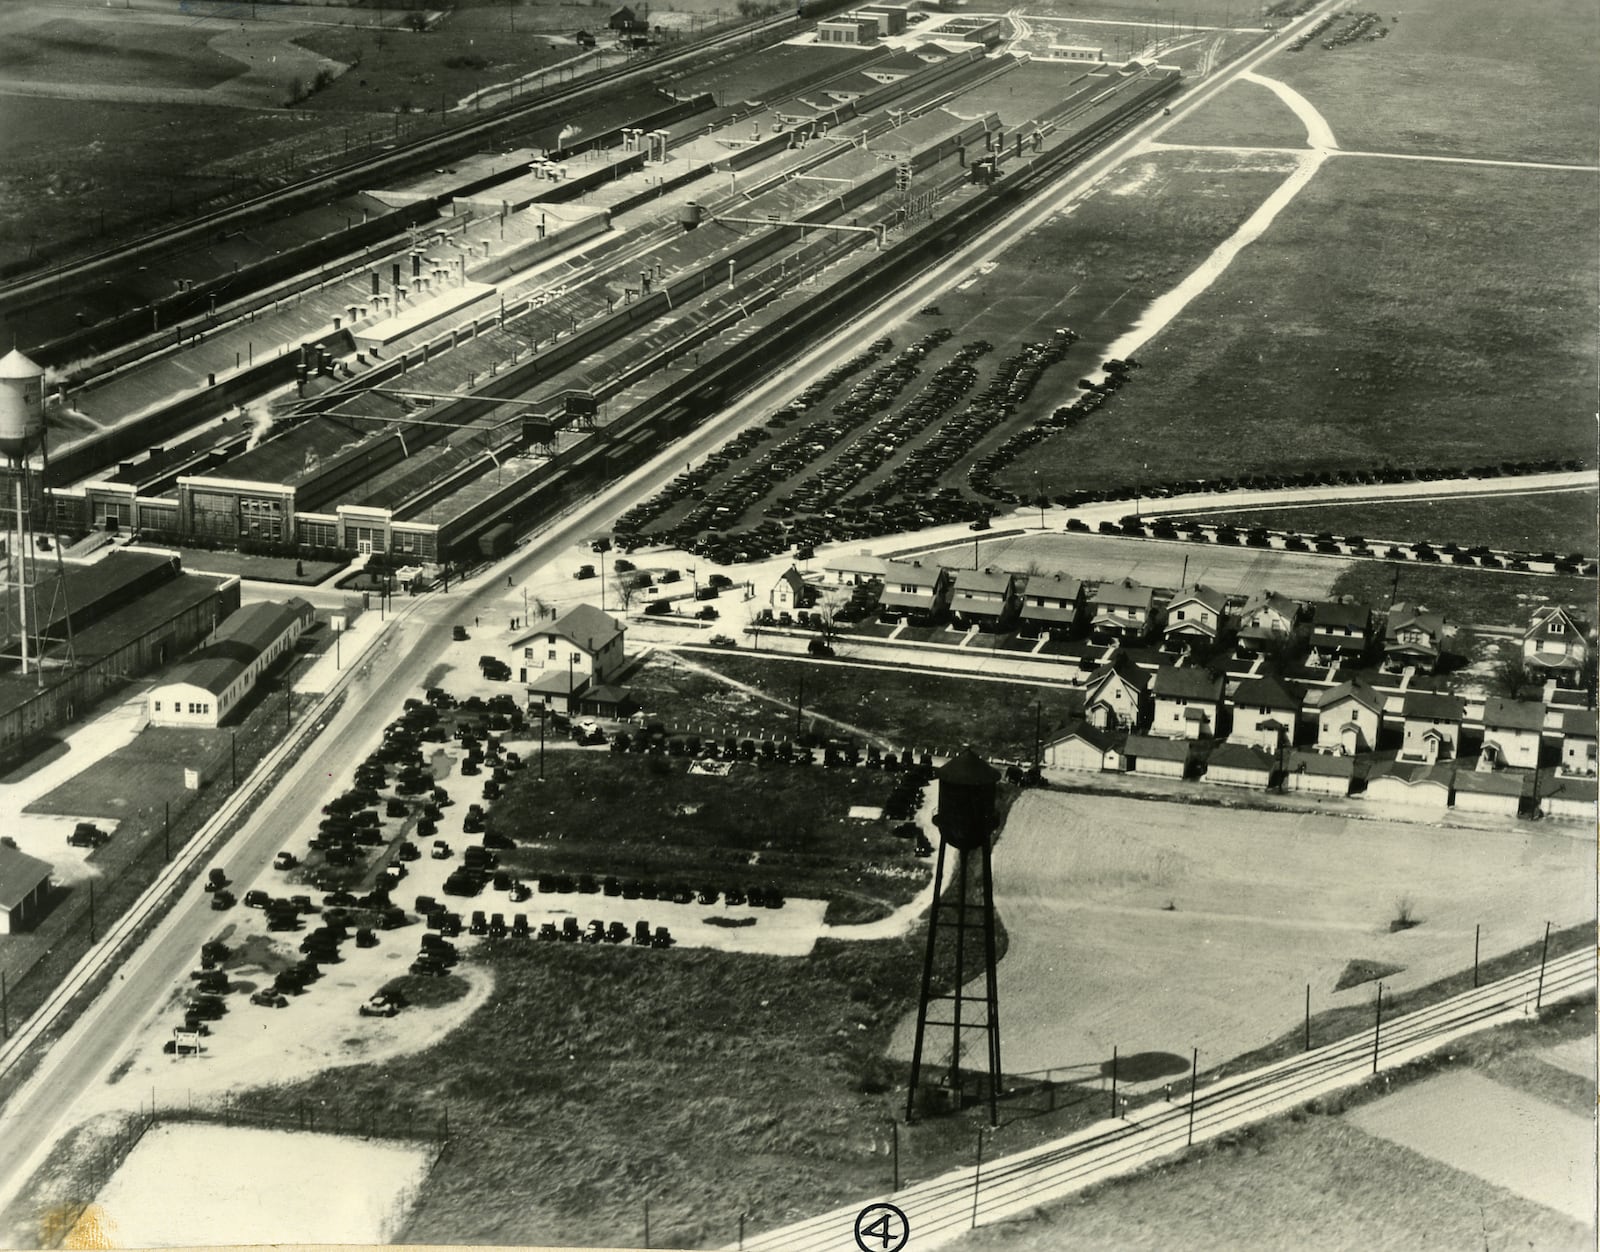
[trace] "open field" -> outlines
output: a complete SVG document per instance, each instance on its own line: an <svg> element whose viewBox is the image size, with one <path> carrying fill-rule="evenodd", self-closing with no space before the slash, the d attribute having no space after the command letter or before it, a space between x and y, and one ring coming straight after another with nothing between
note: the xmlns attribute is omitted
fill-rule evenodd
<svg viewBox="0 0 1600 1252"><path fill-rule="evenodd" d="M1119 485L1134 477L1160 480L1290 469L1479 463L1504 459L1582 456L1593 450L1589 417L1597 372L1589 327L1575 314L1596 281L1592 174L1438 165L1408 165L1402 181L1388 162L1339 158L1329 161L1264 234L1139 354L1146 368L1087 423L1039 444L1034 457L999 474L1000 485L1022 493Z"/></svg>
<svg viewBox="0 0 1600 1252"><path fill-rule="evenodd" d="M820 664L791 656L697 653L694 664L761 691L792 706L803 690L804 710L850 723L893 744L949 751L969 743L981 754L1006 759L1032 759L1034 747L1036 702L1041 708L1038 724L1045 739L1066 720L1072 701L1064 688L1035 686L1024 682L979 682L957 677L874 668ZM649 710L655 705L641 693L647 689L641 682L634 687Z"/></svg>
<svg viewBox="0 0 1600 1252"><path fill-rule="evenodd" d="M1245 527L1260 526L1310 535L1327 531L1339 536L1360 534L1372 545L1455 542L1464 548L1480 545L1519 551L1595 554L1597 497L1593 489L1522 494L1497 493L1474 498L1450 497L1393 502L1376 501L1295 507L1273 506L1257 509L1220 509L1214 512L1170 514Z"/></svg>
<svg viewBox="0 0 1600 1252"><path fill-rule="evenodd" d="M1236 80L1200 107L1164 131L1158 141L1163 143L1254 147L1302 147L1305 141L1305 126L1276 94L1266 87L1246 80ZM1282 58L1269 62L1268 74L1277 74Z"/></svg>
<svg viewBox="0 0 1600 1252"><path fill-rule="evenodd" d="M1547 603L1574 607L1582 618L1592 616L1596 591L1595 580L1551 575L1535 577L1514 573L1478 570L1409 562L1361 561L1351 563L1331 587L1334 595L1349 595L1376 606L1388 606L1392 593L1444 613L1451 622L1524 628L1533 610Z"/></svg>
<svg viewBox="0 0 1600 1252"><path fill-rule="evenodd" d="M245 578L302 585L314 585L322 582L342 566L332 562L301 560L290 557L247 556L236 552L179 549L185 570L239 575Z"/></svg>
<svg viewBox="0 0 1600 1252"><path fill-rule="evenodd" d="M1174 29L1177 15L1157 0L1094 0L1081 4L1073 0L1031 0L1021 9L1026 17L1049 17L1078 19L1091 22L1098 18L1137 23L1143 26L1167 30ZM1198 0L1193 4L1184 6L1175 29L1184 29L1196 24L1246 27L1258 24L1259 6L1253 6L1242 0Z"/></svg>
<svg viewBox="0 0 1600 1252"><path fill-rule="evenodd" d="M1000 972L1000 996L1008 1025L1005 1054L1008 1072L1097 1073L1116 1046L1125 1054L1154 1052L1187 1059L1191 1046L1215 1060L1236 1056L1279 1037L1300 1019L1308 982L1314 1008L1371 1002L1370 985L1333 990L1348 960L1379 960L1403 967L1384 986L1402 994L1471 963L1476 925L1488 956L1537 939L1547 917L1566 927L1594 917L1591 844L1546 831L1482 833L1318 815L1256 812L1244 823L1236 811L1033 791L1016 802L995 851L996 901L1012 939ZM1411 896L1421 925L1394 933L1388 930L1401 896ZM909 1058L912 1022L901 1021L890 1055Z"/></svg>
<svg viewBox="0 0 1600 1252"><path fill-rule="evenodd" d="M929 864L911 857L911 844L890 834L893 822L848 818L851 806L882 807L899 775L875 771L735 763L726 778L689 773L686 758L613 753L550 752L542 782L532 768L517 774L489 813L488 829L517 840L518 848L502 852L501 864L518 875L581 874L686 883L696 889L776 885L786 896L826 900L842 884L849 884L847 909L829 915L834 923L878 916L911 899L930 877Z"/></svg>
<svg viewBox="0 0 1600 1252"><path fill-rule="evenodd" d="M1594 1246L1593 1222L1575 1221L1556 1211L1359 1128L1355 1120L1427 1089L1444 1058L1433 1059L1386 1076L1411 1084L1385 1097L1387 1083L1231 1134L1192 1153L1100 1186L1016 1220L983 1225L959 1245L971 1252L1158 1252L1179 1247L1228 1252L1276 1252L1280 1249L1485 1249L1496 1252L1533 1248L1545 1252L1573 1252ZM1593 1001L1548 1012L1543 1021L1489 1031L1452 1046L1447 1078L1471 1078L1504 1054L1527 1055L1543 1041L1564 1036L1594 1052ZM1468 1105L1455 1108L1456 1117L1489 1131L1495 1130ZM1359 1103L1353 1113L1338 1114L1351 1101Z"/></svg>
<svg viewBox="0 0 1600 1252"><path fill-rule="evenodd" d="M1554 0L1539 6L1536 20L1492 0L1419 0L1398 13L1386 39L1325 51L1314 43L1298 54L1283 53L1265 71L1300 91L1323 113L1343 149L1527 161L1595 163L1592 120L1600 106L1600 84L1593 72L1594 23L1592 7L1577 0Z"/></svg>

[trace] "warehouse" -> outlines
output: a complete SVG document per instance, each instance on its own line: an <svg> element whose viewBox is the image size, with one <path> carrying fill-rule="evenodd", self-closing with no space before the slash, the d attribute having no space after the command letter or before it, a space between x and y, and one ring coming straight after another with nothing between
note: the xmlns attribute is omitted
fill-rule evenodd
<svg viewBox="0 0 1600 1252"><path fill-rule="evenodd" d="M152 690L147 698L150 723L155 725L216 727L222 723L254 688L258 679L295 645L302 633L314 622L314 612L307 602L297 597L285 603L261 602L244 607L229 616L210 636L203 647L170 672L163 683Z"/></svg>

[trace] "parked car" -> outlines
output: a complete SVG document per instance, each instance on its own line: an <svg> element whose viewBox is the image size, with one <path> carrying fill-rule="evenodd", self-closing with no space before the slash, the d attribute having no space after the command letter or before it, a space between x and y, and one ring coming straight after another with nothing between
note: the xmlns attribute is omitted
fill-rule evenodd
<svg viewBox="0 0 1600 1252"><path fill-rule="evenodd" d="M243 898L244 905L248 908L266 908L271 901L269 893L259 889L253 889L246 892Z"/></svg>
<svg viewBox="0 0 1600 1252"><path fill-rule="evenodd" d="M68 837L69 846L94 848L98 848L108 841L110 837L108 833L102 831L92 823L80 822Z"/></svg>
<svg viewBox="0 0 1600 1252"><path fill-rule="evenodd" d="M464 626L457 624L452 627L452 637L454 641L467 641L470 637Z"/></svg>
<svg viewBox="0 0 1600 1252"><path fill-rule="evenodd" d="M223 911L233 906L237 902L232 892L224 889L215 891L211 895L211 908L215 911Z"/></svg>
<svg viewBox="0 0 1600 1252"><path fill-rule="evenodd" d="M287 851L280 851L273 860L273 869L282 871L294 868L299 864L298 859L291 853Z"/></svg>
<svg viewBox="0 0 1600 1252"><path fill-rule="evenodd" d="M289 1000L280 992L270 988L263 988L253 993L250 997L250 1003L259 1006L273 1008L286 1008Z"/></svg>
<svg viewBox="0 0 1600 1252"><path fill-rule="evenodd" d="M710 646L724 648L733 648L737 646L736 640L725 634L714 634L707 641Z"/></svg>
<svg viewBox="0 0 1600 1252"><path fill-rule="evenodd" d="M397 1015L407 1005L403 994L395 991L384 991L380 990L359 1007L359 1015L366 1017L378 1017L391 1018Z"/></svg>

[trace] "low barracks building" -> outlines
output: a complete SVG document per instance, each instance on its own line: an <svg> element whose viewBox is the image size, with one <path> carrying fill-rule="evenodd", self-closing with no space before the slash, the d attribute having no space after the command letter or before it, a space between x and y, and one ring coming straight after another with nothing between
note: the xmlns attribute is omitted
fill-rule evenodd
<svg viewBox="0 0 1600 1252"><path fill-rule="evenodd" d="M176 668L148 696L150 722L154 725L215 727L221 723L254 688L259 677L294 647L300 636L315 620L311 605L297 597L286 603L263 602L247 606L230 615L212 634L203 648Z"/></svg>

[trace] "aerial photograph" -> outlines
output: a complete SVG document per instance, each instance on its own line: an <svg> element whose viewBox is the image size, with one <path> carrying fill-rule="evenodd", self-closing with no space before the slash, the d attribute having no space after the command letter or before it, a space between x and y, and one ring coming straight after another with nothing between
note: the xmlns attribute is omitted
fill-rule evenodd
<svg viewBox="0 0 1600 1252"><path fill-rule="evenodd" d="M944 0L4 0L0 30L0 1249L346 1244L830 1252L1591 1252L1597 1245L1597 489L1600 485L1600 10L1592 0L1029 0L1010 8Z"/></svg>

